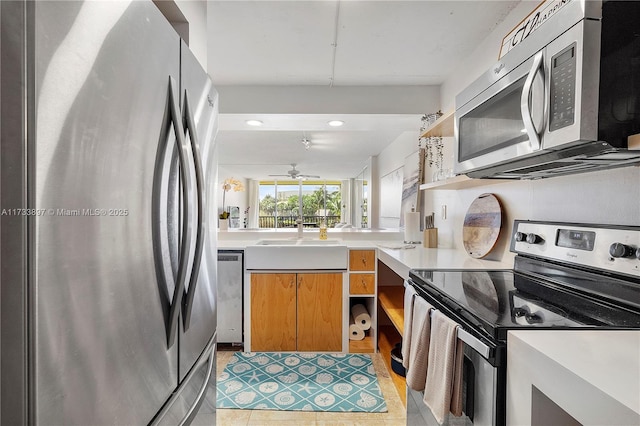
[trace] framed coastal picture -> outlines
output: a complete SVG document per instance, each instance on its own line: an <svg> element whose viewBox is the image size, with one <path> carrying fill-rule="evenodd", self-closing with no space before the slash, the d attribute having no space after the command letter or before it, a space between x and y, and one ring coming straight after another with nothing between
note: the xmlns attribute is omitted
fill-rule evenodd
<svg viewBox="0 0 640 426"><path fill-rule="evenodd" d="M380 206L380 216L384 219L395 219L397 228L400 217L403 185L403 167L399 167L381 178L380 191L380 198L385 201Z"/></svg>
<svg viewBox="0 0 640 426"><path fill-rule="evenodd" d="M415 209L415 211L420 211L420 204L419 190L421 169L420 164L420 151L417 151L405 158L403 169L403 176L402 191L400 215L400 227L404 226L404 214Z"/></svg>

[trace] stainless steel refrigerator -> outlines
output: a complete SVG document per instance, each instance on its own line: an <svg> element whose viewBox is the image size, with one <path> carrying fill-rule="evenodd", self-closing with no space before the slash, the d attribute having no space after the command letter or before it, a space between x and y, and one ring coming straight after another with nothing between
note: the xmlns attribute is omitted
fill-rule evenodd
<svg viewBox="0 0 640 426"><path fill-rule="evenodd" d="M130 1L0 1L1 197L1 365L0 424L87 425L188 424L199 410L215 413L216 269L217 251L215 218L217 93L190 50L150 0Z"/></svg>

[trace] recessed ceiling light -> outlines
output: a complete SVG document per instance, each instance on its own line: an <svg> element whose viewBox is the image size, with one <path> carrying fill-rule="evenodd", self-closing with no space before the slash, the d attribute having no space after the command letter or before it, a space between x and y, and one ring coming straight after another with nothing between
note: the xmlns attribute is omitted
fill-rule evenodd
<svg viewBox="0 0 640 426"><path fill-rule="evenodd" d="M343 125L344 125L344 121L338 120L331 120L333 121L329 121L328 124L333 127L339 127Z"/></svg>
<svg viewBox="0 0 640 426"><path fill-rule="evenodd" d="M245 123L250 126L262 126L263 124L263 122L259 120L246 120Z"/></svg>

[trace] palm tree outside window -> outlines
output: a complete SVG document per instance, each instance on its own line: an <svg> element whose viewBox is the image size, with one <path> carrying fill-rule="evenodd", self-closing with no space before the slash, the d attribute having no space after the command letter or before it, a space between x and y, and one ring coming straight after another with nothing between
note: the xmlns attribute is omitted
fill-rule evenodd
<svg viewBox="0 0 640 426"><path fill-rule="evenodd" d="M302 219L304 227L318 227L323 220L330 227L341 221L342 202L341 197L341 181L309 181L289 180L287 181L261 181L259 187L259 228L292 228L296 226L296 221L299 217L300 203L300 188L302 193Z"/></svg>

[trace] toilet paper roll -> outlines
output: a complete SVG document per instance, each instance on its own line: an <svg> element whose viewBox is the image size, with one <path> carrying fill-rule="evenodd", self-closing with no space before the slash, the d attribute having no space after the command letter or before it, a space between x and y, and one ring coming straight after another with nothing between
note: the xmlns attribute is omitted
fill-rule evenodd
<svg viewBox="0 0 640 426"><path fill-rule="evenodd" d="M356 304L351 307L351 313L355 322L355 324L359 326L362 330L369 330L371 326L371 318L366 308L363 304Z"/></svg>
<svg viewBox="0 0 640 426"><path fill-rule="evenodd" d="M352 315L350 315L349 332L349 339L352 340L363 340L365 336L365 332L364 331L360 326L356 324L354 319Z"/></svg>
<svg viewBox="0 0 640 426"><path fill-rule="evenodd" d="M418 243L422 242L422 235L420 229L420 212L405 212L404 222L405 226L404 231L404 243Z"/></svg>

